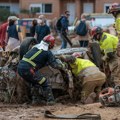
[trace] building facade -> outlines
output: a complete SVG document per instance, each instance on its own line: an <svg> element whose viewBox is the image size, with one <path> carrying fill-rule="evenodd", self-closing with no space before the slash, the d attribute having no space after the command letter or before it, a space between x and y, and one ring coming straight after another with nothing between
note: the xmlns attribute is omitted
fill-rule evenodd
<svg viewBox="0 0 120 120"><path fill-rule="evenodd" d="M120 2L120 0L0 0L0 9L1 7L5 7L9 9L10 9L11 12L14 12L19 13L21 9L22 10L28 10L33 13L40 14L44 14L49 18L51 19L55 17L59 17L60 15L64 13L64 11L69 10L71 15L70 16L70 22L73 22L76 17L79 18L80 18L81 13L106 13L110 5L115 2Z"/></svg>
<svg viewBox="0 0 120 120"><path fill-rule="evenodd" d="M8 10L13 13L18 13L16 14L20 13L20 9L19 0L0 0L0 10L2 8L6 8Z"/></svg>
<svg viewBox="0 0 120 120"><path fill-rule="evenodd" d="M45 15L49 18L59 17L62 13L63 14L65 10L69 10L70 12L70 22L73 22L76 17L79 18L80 18L81 13L106 13L110 5L114 2L120 2L120 0L20 0L20 5L21 9L29 9L31 11L36 11L38 15L39 14L47 14Z"/></svg>

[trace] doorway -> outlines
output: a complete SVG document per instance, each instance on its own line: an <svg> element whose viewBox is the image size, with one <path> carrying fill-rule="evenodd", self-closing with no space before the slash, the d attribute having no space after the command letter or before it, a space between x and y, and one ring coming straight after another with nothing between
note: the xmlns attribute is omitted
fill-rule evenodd
<svg viewBox="0 0 120 120"><path fill-rule="evenodd" d="M67 9L70 13L69 20L70 25L73 24L73 23L75 19L75 3L67 3Z"/></svg>

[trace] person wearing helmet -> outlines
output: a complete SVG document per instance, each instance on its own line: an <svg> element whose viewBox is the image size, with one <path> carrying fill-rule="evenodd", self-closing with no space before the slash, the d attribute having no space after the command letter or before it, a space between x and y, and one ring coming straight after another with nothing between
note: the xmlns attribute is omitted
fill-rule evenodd
<svg viewBox="0 0 120 120"><path fill-rule="evenodd" d="M109 7L108 14L112 14L115 18L115 25L116 31L118 35L118 36L120 40L120 3L114 3Z"/></svg>
<svg viewBox="0 0 120 120"><path fill-rule="evenodd" d="M108 10L108 14L113 14L113 15L116 19L117 16L120 12L120 3L115 3L111 4L111 5Z"/></svg>
<svg viewBox="0 0 120 120"><path fill-rule="evenodd" d="M82 88L81 93L81 102L84 104L92 103L96 101L95 100L98 96L98 95L101 90L101 88L105 81L105 74L100 71L98 67L96 67L96 65L89 60L85 59L81 59L81 54L79 53L74 53L71 55L67 55L61 56L61 60L68 63L70 65L72 72L74 75L74 76L78 78L78 81L74 84L78 84L77 85L81 83Z"/></svg>
<svg viewBox="0 0 120 120"><path fill-rule="evenodd" d="M114 55L113 55L116 51L117 46L118 42L118 37L115 36L107 33L102 31L104 30L100 27L94 27L92 30L92 38L98 41L99 41L100 46L101 50L105 53L103 54L107 56L105 57L114 57Z"/></svg>
<svg viewBox="0 0 120 120"><path fill-rule="evenodd" d="M17 23L15 22L19 19L15 16L11 16L7 18L9 19L8 20L9 24L7 30L6 36L6 40L4 41L6 41L6 45L7 45L5 49L7 51L11 51L16 47L20 45L20 43L22 40L23 39L22 36L21 30L19 26L15 24Z"/></svg>
<svg viewBox="0 0 120 120"><path fill-rule="evenodd" d="M109 66L111 74L111 77L115 78L114 79L115 84L120 83L119 78L116 76L118 76L116 72L118 70L119 66L118 62L118 58L116 54L116 51L118 43L118 37L115 36L104 32L103 31L101 27L94 27L92 30L92 35L93 39L98 40L99 42L100 48L103 53L104 57L103 55L102 60L107 62Z"/></svg>
<svg viewBox="0 0 120 120"><path fill-rule="evenodd" d="M55 38L53 36L49 35L45 36L41 42L42 43L36 44L38 45L33 46L33 48L27 52L19 63L18 66L18 74L25 80L34 86L38 86L39 87L41 86L43 90L46 95L47 103L50 104L54 104L54 96L53 96L51 88L49 84L48 85L48 81L47 78L40 73L39 70L40 69L45 66L47 65L51 65L52 67L60 69L64 69L64 65L59 61L61 60L55 59L55 57L49 49L52 49L54 46L55 42Z"/></svg>
<svg viewBox="0 0 120 120"><path fill-rule="evenodd" d="M115 18L115 27L117 35L119 39L119 43L117 47L117 54L120 58L120 3L113 3L110 7L108 13L108 14L112 14Z"/></svg>

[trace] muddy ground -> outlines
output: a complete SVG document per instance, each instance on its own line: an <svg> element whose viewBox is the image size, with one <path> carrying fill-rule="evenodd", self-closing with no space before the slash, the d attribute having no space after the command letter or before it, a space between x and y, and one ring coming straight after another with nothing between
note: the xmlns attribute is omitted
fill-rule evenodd
<svg viewBox="0 0 120 120"><path fill-rule="evenodd" d="M53 120L44 117L44 111L46 110L50 110L55 114L75 114L90 113L100 114L102 119L103 120L120 120L120 108L118 107L111 107L113 108L107 107L100 107L102 106L98 103L86 105L74 104L70 104L64 105L60 103L55 104L57 105L51 106L44 106L36 105L38 106L24 105L26 104L20 105L10 105L4 104L6 105L0 104L0 120ZM57 120L59 120L58 118Z"/></svg>
<svg viewBox="0 0 120 120"><path fill-rule="evenodd" d="M101 107L101 104L99 103L92 104L86 105L82 105L78 103L76 104L67 103L67 104L56 103L54 106L44 106L40 105L34 106L24 104L20 105L16 105L4 104L0 103L0 120L52 120L54 119L49 119L44 117L44 112L45 110L49 110L53 112L55 114L75 114L79 115L85 113L89 113L100 114L100 115L102 119L100 120L120 120L120 107ZM59 47L57 46L56 46L57 48ZM55 120L60 120L58 119L57 119Z"/></svg>

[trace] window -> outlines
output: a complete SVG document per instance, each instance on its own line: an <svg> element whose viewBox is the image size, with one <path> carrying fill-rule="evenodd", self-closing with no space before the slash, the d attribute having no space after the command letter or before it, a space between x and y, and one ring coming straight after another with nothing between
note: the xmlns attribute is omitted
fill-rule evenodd
<svg viewBox="0 0 120 120"><path fill-rule="evenodd" d="M8 9L6 10L10 11L10 6L2 6L1 4L0 9Z"/></svg>
<svg viewBox="0 0 120 120"><path fill-rule="evenodd" d="M52 13L52 4L44 4L44 12L47 13Z"/></svg>
<svg viewBox="0 0 120 120"><path fill-rule="evenodd" d="M31 7L31 12L34 13L40 13L41 11L40 7Z"/></svg>
<svg viewBox="0 0 120 120"><path fill-rule="evenodd" d="M109 8L111 5L112 4L104 4L104 13L107 13Z"/></svg>
<svg viewBox="0 0 120 120"><path fill-rule="evenodd" d="M40 13L52 13L52 4L31 4L30 6L30 10L31 12Z"/></svg>
<svg viewBox="0 0 120 120"><path fill-rule="evenodd" d="M84 3L83 6L83 13L93 13L94 9L93 11L93 3Z"/></svg>

